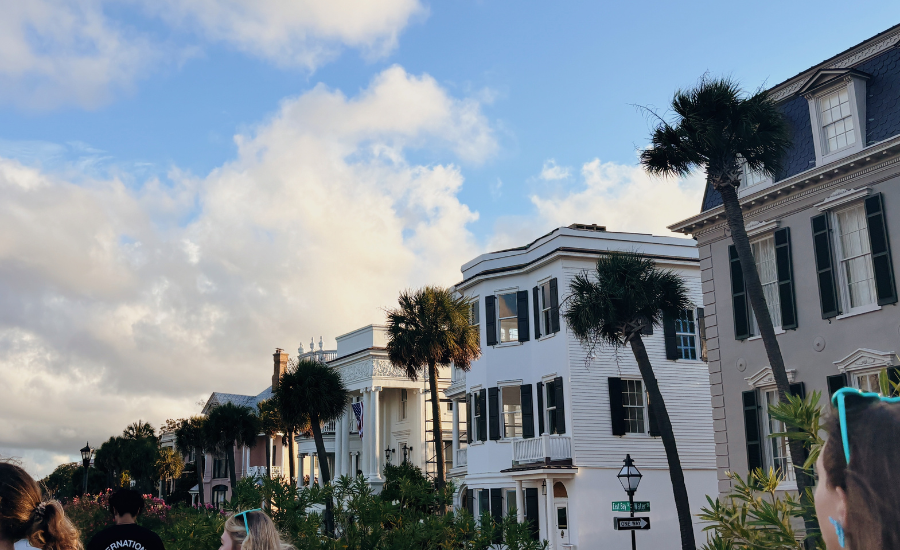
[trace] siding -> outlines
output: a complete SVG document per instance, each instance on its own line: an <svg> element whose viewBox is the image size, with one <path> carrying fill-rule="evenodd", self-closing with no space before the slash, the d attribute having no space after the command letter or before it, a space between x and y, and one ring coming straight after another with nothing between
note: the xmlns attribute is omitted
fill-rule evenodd
<svg viewBox="0 0 900 550"><path fill-rule="evenodd" d="M630 453L640 468L668 468L661 439L638 435L619 437L612 435L607 384L607 377L639 377L639 370L630 348L616 349L606 346L596 350L596 358L588 364L586 351L575 338L568 335L569 378L566 382L567 406L570 410L574 463L579 466L619 468L626 453ZM643 337L651 360L654 366L674 429L683 468L715 468L715 452L710 395L709 375L706 362L675 362L666 360L662 329L654 329L654 335ZM702 304L700 278L693 271L690 277L686 277L688 289L695 303ZM560 283L561 302L572 279L582 268L566 267Z"/></svg>

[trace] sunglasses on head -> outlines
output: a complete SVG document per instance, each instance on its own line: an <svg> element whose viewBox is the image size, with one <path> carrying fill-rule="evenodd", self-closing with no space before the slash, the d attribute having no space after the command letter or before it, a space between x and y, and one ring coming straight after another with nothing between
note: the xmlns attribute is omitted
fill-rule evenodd
<svg viewBox="0 0 900 550"><path fill-rule="evenodd" d="M247 514L251 512L262 511L261 507L260 508L248 510L235 514L235 517L242 516L245 527L246 536L249 536L249 528L247 518Z"/></svg>
<svg viewBox="0 0 900 550"><path fill-rule="evenodd" d="M844 387L836 391L831 398L832 405L837 408L844 451L846 462L849 467L850 455L850 449L848 435L846 407L846 400L849 399L857 404L864 404L869 405L880 401L890 403L900 403L900 397L883 397L877 393L869 392L864 392L858 389L850 387Z"/></svg>

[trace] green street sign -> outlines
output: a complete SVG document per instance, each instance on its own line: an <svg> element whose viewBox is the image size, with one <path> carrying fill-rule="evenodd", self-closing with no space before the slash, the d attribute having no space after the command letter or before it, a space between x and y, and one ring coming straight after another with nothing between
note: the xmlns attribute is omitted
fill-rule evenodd
<svg viewBox="0 0 900 550"><path fill-rule="evenodd" d="M630 507L628 501L612 501L612 512L631 512ZM638 501L634 503L634 512L650 512L650 503L647 501Z"/></svg>

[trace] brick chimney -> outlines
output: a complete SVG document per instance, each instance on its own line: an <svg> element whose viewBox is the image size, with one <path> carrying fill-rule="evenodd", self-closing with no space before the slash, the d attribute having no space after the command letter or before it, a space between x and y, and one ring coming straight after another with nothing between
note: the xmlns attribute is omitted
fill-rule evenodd
<svg viewBox="0 0 900 550"><path fill-rule="evenodd" d="M274 363L274 371L272 379L272 389L274 392L277 388L281 377L286 371L288 362L289 354L280 348L276 348L274 355L273 353Z"/></svg>

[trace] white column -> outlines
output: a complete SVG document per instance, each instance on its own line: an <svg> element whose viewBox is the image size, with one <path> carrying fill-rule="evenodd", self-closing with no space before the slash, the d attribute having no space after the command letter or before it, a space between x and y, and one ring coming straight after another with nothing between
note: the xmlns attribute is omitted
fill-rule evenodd
<svg viewBox="0 0 900 550"><path fill-rule="evenodd" d="M359 469L359 452L353 452L351 458L352 477L355 478Z"/></svg>
<svg viewBox="0 0 900 550"><path fill-rule="evenodd" d="M337 418L335 423L334 446L335 451L334 468L331 472L332 479L337 479L340 475L340 471L343 464L343 439L341 435L344 430L344 415Z"/></svg>
<svg viewBox="0 0 900 550"><path fill-rule="evenodd" d="M305 455L300 453L300 456L298 470L297 487L303 487L304 483L303 479L304 477L304 465L305 459L304 461Z"/></svg>
<svg viewBox="0 0 900 550"><path fill-rule="evenodd" d="M317 485L320 487L324 487L324 480L322 474L321 475L322 470L321 465L323 458L324 457L320 457L316 452L316 466L315 471L317 475L318 481ZM323 459L327 461L327 456Z"/></svg>
<svg viewBox="0 0 900 550"><path fill-rule="evenodd" d="M377 479L381 479L382 449L383 438L381 432L381 424L380 426L381 416L380 409L381 405L380 401L381 387L375 387L372 392L373 412L373 459L373 477Z"/></svg>
<svg viewBox="0 0 900 550"><path fill-rule="evenodd" d="M556 513L554 499L553 485L554 481L552 478L548 477L546 480L547 487L546 504L546 510L547 540L550 540L550 549L555 547L554 541L556 540L555 533L555 522L554 517Z"/></svg>
<svg viewBox="0 0 900 550"><path fill-rule="evenodd" d="M457 467L457 453L459 449L459 405L459 401L454 400L452 403L453 407L452 414L452 447L451 451L452 455L452 466L453 468ZM516 482L520 484L521 486L521 482Z"/></svg>
<svg viewBox="0 0 900 550"><path fill-rule="evenodd" d="M343 453L341 474L353 477L356 473L351 471L351 464L350 457L349 430L351 426L354 426L355 418L349 405L345 408L344 415L345 421L344 421L341 435Z"/></svg>
<svg viewBox="0 0 900 550"><path fill-rule="evenodd" d="M522 480L515 480L516 501L517 517L517 523L523 523L525 519L524 500L523 484Z"/></svg>
<svg viewBox="0 0 900 550"><path fill-rule="evenodd" d="M371 470L370 464L371 454L372 428L373 424L371 406L371 392L365 389L362 396L363 410L363 435L361 443L361 465L359 469L363 472L363 476L368 480Z"/></svg>

